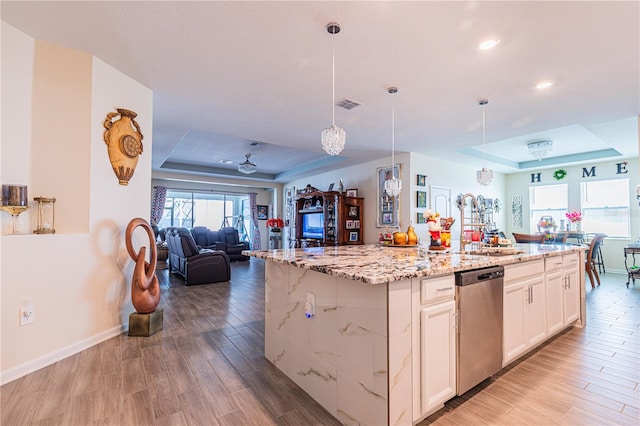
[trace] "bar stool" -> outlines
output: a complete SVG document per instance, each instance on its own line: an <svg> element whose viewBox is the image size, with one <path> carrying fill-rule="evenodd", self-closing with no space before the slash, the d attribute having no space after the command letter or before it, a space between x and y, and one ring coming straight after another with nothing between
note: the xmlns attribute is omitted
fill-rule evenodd
<svg viewBox="0 0 640 426"><path fill-rule="evenodd" d="M608 236L605 234L588 233L587 236L587 240L590 241L597 235L602 235L602 241L598 245L595 251L595 257L593 261L594 265L597 266L599 273L606 273L604 262L601 249L604 243L604 239Z"/></svg>

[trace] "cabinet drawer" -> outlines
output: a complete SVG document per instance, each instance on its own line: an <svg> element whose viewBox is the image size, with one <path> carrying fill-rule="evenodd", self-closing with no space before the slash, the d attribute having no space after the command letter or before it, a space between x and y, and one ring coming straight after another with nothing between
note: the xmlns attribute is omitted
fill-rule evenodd
<svg viewBox="0 0 640 426"><path fill-rule="evenodd" d="M450 276L426 279L421 280L421 293L420 301L421 305L429 304L445 300L453 300L455 293L455 279L453 275Z"/></svg>
<svg viewBox="0 0 640 426"><path fill-rule="evenodd" d="M544 273L545 268L543 259L533 261L525 262L517 264L507 265L504 266L505 272L504 279L505 285L509 283L519 281L529 276L536 275L540 275Z"/></svg>
<svg viewBox="0 0 640 426"><path fill-rule="evenodd" d="M563 258L563 267L564 269L568 269L577 268L579 264L579 257L578 253L571 253L573 254L564 255Z"/></svg>
<svg viewBox="0 0 640 426"><path fill-rule="evenodd" d="M545 271L548 272L552 272L561 270L563 267L564 259L563 261L563 256L554 256L545 259Z"/></svg>

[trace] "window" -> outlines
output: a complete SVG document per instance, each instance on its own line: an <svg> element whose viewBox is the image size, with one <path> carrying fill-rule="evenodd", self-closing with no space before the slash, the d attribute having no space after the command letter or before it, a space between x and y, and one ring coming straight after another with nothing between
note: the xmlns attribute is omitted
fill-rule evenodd
<svg viewBox="0 0 640 426"><path fill-rule="evenodd" d="M232 226L238 229L240 238L244 240L249 240L247 224L249 223L248 200L248 195L204 193L168 190L166 198L164 213L158 225L161 229L170 226L192 228L196 226L205 226L213 230L217 230L223 226Z"/></svg>
<svg viewBox="0 0 640 426"><path fill-rule="evenodd" d="M568 192L566 183L558 185L554 185L530 187L530 233L538 232L537 223L542 216L552 216L559 231L561 227L561 220L565 221L568 205Z"/></svg>
<svg viewBox="0 0 640 426"><path fill-rule="evenodd" d="M630 212L629 179L612 179L597 181L581 182L580 186L581 190L582 230L587 233L606 233L609 237L630 238Z"/></svg>

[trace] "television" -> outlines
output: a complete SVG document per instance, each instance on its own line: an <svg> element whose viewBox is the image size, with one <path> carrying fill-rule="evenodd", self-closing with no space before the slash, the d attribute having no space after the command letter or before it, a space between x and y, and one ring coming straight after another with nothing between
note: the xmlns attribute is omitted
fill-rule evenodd
<svg viewBox="0 0 640 426"><path fill-rule="evenodd" d="M324 215L321 211L317 213L308 213L302 215L302 238L322 239L324 235Z"/></svg>

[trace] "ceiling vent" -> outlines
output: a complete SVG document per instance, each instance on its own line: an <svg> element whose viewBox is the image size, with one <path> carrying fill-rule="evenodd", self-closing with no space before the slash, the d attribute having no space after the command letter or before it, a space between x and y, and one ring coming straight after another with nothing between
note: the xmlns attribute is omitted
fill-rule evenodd
<svg viewBox="0 0 640 426"><path fill-rule="evenodd" d="M342 99L337 101L336 105L345 109L350 110L361 105L361 103L357 101L351 99L345 98Z"/></svg>

